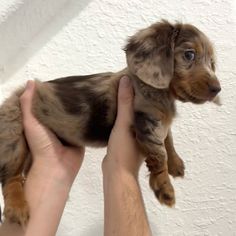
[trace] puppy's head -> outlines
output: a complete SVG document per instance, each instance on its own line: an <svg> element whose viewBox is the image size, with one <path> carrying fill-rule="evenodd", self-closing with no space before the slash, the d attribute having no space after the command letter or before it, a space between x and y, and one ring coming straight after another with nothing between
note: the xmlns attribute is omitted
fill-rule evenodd
<svg viewBox="0 0 236 236"><path fill-rule="evenodd" d="M191 25L178 23L173 25L166 21L163 21L152 25L145 29L140 31L131 38L125 48L129 70L145 83L153 87L160 89L169 89L174 95L178 99L185 102L188 101L195 103L202 103L213 100L221 88L215 74L215 60L213 47L207 37L195 27Z"/></svg>

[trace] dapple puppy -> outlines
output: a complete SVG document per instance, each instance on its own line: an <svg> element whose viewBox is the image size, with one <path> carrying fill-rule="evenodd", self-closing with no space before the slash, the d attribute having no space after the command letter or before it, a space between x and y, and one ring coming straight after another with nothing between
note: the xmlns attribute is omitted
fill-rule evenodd
<svg viewBox="0 0 236 236"><path fill-rule="evenodd" d="M37 82L33 103L33 113L40 122L54 132L65 145L101 147L106 146L116 117L117 101L117 91L119 79L124 75L128 75L132 82L135 91L134 108L134 122L132 128L141 152L145 155L147 166L150 172L150 186L158 200L162 203L171 206L175 203L174 190L169 177L169 173L175 177L184 175L184 165L174 148L171 133L171 124L176 112L175 104L176 100L201 104L214 99L216 95L221 89L215 73L215 59L212 45L206 36L192 25L179 23L171 24L165 20L140 31L130 38L125 48L128 67L117 73L106 73L83 76L72 76L45 82ZM4 216L12 222L18 222L23 225L27 222L29 216L28 209L23 190L23 176L26 176L31 162L31 157L23 131L22 120L19 98L24 90L20 89L4 102L0 109L0 180L2 184L5 203Z"/></svg>

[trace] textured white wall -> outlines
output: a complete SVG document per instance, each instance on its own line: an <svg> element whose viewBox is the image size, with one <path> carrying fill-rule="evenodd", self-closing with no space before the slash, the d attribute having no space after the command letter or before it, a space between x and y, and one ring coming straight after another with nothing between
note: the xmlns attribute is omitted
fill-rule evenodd
<svg viewBox="0 0 236 236"><path fill-rule="evenodd" d="M194 24L205 32L214 43L217 52L218 62L217 74L221 81L223 106L217 107L211 103L201 106L178 103L178 114L173 130L177 150L186 162L186 175L184 179L173 180L177 197L177 203L175 209L169 209L159 204L154 197L148 186L147 170L143 168L140 177L141 184L145 202L154 235L223 235L231 236L236 235L236 108L235 100L236 92L236 2L231 0L158 0L129 0L92 0L88 1L82 0L0 0L0 77L1 85L0 96L1 100L5 97L18 85L29 79L37 78L44 80L75 74L86 74L107 71L117 71L125 66L125 58L122 49L126 38L131 35L137 30L163 18L173 21L178 20ZM88 149L83 166L74 185L58 231L58 236L86 236L103 235L103 200L102 187L101 162L106 150Z"/></svg>

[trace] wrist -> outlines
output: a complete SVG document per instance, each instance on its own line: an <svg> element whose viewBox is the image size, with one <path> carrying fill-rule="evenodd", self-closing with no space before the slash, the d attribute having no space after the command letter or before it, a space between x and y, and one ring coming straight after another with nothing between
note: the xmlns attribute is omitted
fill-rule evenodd
<svg viewBox="0 0 236 236"><path fill-rule="evenodd" d="M140 167L137 167L133 168L122 165L116 162L117 163L113 163L113 161L107 160L105 159L103 162L102 166L103 178L109 178L113 176L118 176L122 177L127 176L127 177L129 176L137 180L138 180L139 168Z"/></svg>
<svg viewBox="0 0 236 236"><path fill-rule="evenodd" d="M25 183L25 187L26 197L30 205L31 212L32 211L34 211L41 203L45 202L54 201L58 198L60 198L67 199L71 188L72 184L73 181L70 180L62 174L57 172L57 171L46 172L45 169L43 170L39 168L35 168L33 165L28 175Z"/></svg>
<svg viewBox="0 0 236 236"><path fill-rule="evenodd" d="M103 168L103 180L104 184L109 184L109 183L113 184L113 182L120 183L124 183L128 180L131 180L138 183L138 170L137 172L129 171L127 169L120 167L118 167L114 169L112 168Z"/></svg>
<svg viewBox="0 0 236 236"><path fill-rule="evenodd" d="M61 185L67 186L70 188L78 172L78 170L72 170L72 168L67 168L60 160L56 160L56 158L52 157L50 162L45 163L45 161L42 157L40 161L39 158L34 158L36 159L33 163L30 169L27 179L31 178L35 181L40 183L42 182L46 183L50 182L50 184L57 184L59 188L59 183L61 183Z"/></svg>
<svg viewBox="0 0 236 236"><path fill-rule="evenodd" d="M73 179L65 174L57 170L51 171L40 171L40 169L32 167L26 179L26 183L28 183L32 186L33 186L37 187L37 191L43 191L43 189L49 189L57 191L63 190L61 191L69 192L72 185L74 179Z"/></svg>

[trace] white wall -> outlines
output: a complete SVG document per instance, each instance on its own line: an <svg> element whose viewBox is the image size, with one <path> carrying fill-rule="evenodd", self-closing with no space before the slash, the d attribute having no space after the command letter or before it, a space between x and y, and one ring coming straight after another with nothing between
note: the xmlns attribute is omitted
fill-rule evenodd
<svg viewBox="0 0 236 236"><path fill-rule="evenodd" d="M186 162L186 178L173 181L177 197L177 203L175 209L169 209L159 204L148 187L147 170L143 168L140 178L143 193L148 214L154 235L224 235L231 236L236 235L236 108L235 100L236 92L236 27L235 23L236 7L236 2L231 0L158 0L129 0L88 0L0 0L0 78L1 84L0 97L1 101L13 88L29 79L38 78L46 80L58 77L76 74L86 74L107 71L117 71L125 66L124 52L120 49L124 46L125 39L137 30L163 18L173 21L178 20L194 24L205 32L214 43L217 52L218 62L217 73L222 85L221 95L223 104L220 108L210 104L200 106L178 103L179 114L174 125L174 136L177 150ZM58 236L87 236L102 235L103 217L103 200L102 187L101 162L106 150L88 149L83 166L74 185L58 231Z"/></svg>

